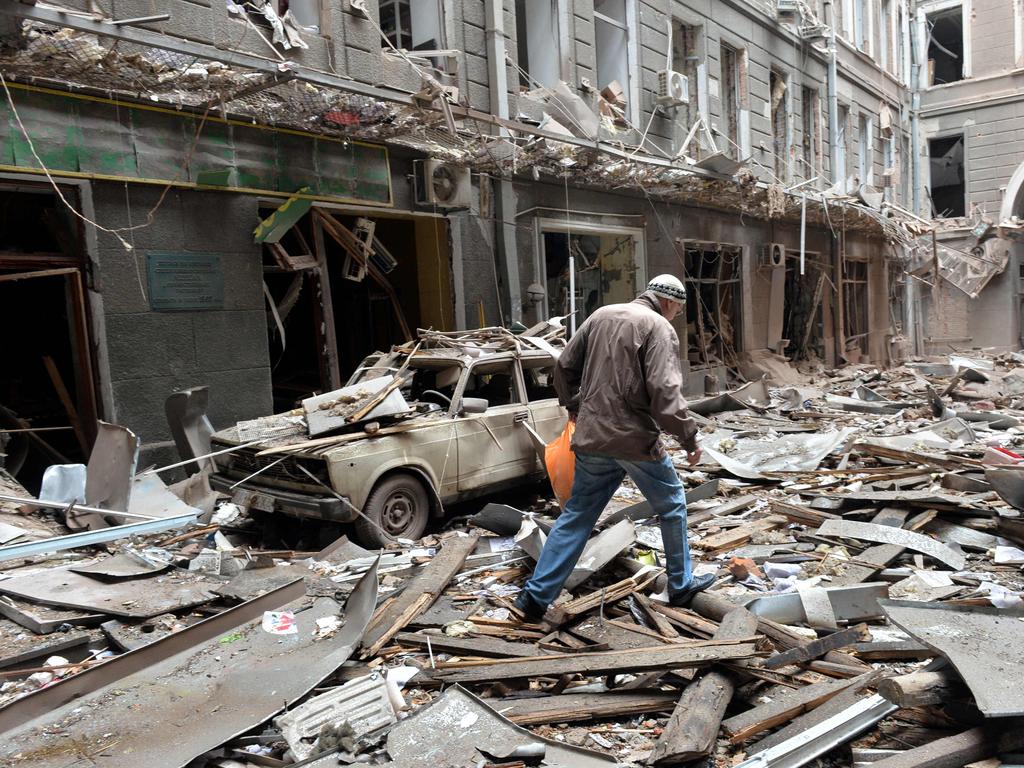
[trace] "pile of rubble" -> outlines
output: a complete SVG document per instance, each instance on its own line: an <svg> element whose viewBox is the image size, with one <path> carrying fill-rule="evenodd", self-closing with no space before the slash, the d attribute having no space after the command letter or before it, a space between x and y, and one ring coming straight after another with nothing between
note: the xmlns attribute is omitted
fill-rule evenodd
<svg viewBox="0 0 1024 768"><path fill-rule="evenodd" d="M551 500L523 510L492 501L419 541L371 553L343 537L318 551L274 550L245 510L223 500L172 530L137 536L139 522L62 534L61 514L4 501L0 553L0 764L16 766L265 766L350 764L468 766L714 765L801 766L820 757L835 765L924 766L999 765L1024 749L1021 623L1024 619L1024 357L1015 354L911 363L888 372L856 366L801 378L801 385L772 389L765 379L694 404L706 460L695 469L676 461L688 489L690 539L697 573L716 573L718 582L684 609L666 605L661 535L646 503L627 481L605 512L563 593L539 624L524 623L513 604L558 510ZM32 556L11 556L25 541L39 546ZM3 497L24 495L7 476Z"/></svg>

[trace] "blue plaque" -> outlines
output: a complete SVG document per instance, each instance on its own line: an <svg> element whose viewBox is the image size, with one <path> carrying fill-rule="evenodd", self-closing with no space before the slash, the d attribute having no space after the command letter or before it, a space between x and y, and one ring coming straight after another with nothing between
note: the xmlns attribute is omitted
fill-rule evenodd
<svg viewBox="0 0 1024 768"><path fill-rule="evenodd" d="M151 309L159 311L192 310L214 310L223 308L224 298L224 279L220 254L200 254L173 252L147 252L147 271L149 290L149 301Z"/></svg>

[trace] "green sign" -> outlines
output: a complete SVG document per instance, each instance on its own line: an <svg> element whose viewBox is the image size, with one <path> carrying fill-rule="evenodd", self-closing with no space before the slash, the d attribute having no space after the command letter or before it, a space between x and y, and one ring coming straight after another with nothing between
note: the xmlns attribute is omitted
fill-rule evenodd
<svg viewBox="0 0 1024 768"><path fill-rule="evenodd" d="M150 308L159 311L192 310L209 310L222 309L224 302L224 278L220 255L171 252L147 252L146 257Z"/></svg>
<svg viewBox="0 0 1024 768"><path fill-rule="evenodd" d="M312 197L390 205L392 201L388 150L382 146L276 129L209 117L203 125L199 116L162 108L136 106L90 97L76 96L11 84L11 95L37 153L48 170L94 177L168 183L292 195L304 187ZM0 94L0 167L30 170L41 169L16 121L5 94Z"/></svg>

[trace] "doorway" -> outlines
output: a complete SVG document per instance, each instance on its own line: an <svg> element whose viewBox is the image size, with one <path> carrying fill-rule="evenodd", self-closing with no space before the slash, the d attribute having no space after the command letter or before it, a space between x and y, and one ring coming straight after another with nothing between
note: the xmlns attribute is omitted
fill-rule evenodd
<svg viewBox="0 0 1024 768"><path fill-rule="evenodd" d="M0 367L0 450L0 463L30 491L37 494L45 467L58 463L82 463L87 460L95 434L98 411L91 348L86 285L87 258L81 246L77 224L51 189L20 186L0 188L0 328L4 328L3 363ZM63 190L66 199L75 200L75 191Z"/></svg>
<svg viewBox="0 0 1024 768"><path fill-rule="evenodd" d="M804 274L800 275L799 252L789 252L786 264L783 321L784 330L783 337L788 343L783 353L793 361L816 360L824 361L826 357L826 319L831 303L832 282L828 279L826 266L819 261L820 255L813 252L806 252Z"/></svg>
<svg viewBox="0 0 1024 768"><path fill-rule="evenodd" d="M723 366L738 368L737 352L740 348L739 331L741 324L740 286L742 257L742 248L736 245L691 241L684 244L685 285L687 292L686 317L687 334L686 351L691 370L708 369Z"/></svg>

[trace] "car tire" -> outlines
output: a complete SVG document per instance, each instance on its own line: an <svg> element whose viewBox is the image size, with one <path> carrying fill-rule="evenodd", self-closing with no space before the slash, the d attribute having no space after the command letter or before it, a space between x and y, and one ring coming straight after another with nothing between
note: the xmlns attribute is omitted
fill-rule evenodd
<svg viewBox="0 0 1024 768"><path fill-rule="evenodd" d="M369 520L361 516L357 517L354 523L355 535L361 545L372 548L380 548L396 542L380 531L381 528L395 538L417 540L424 534L430 513L429 497L422 481L414 475L402 473L393 475L379 482L371 492L363 508L363 513Z"/></svg>

